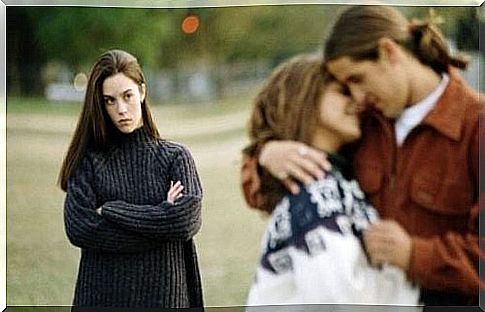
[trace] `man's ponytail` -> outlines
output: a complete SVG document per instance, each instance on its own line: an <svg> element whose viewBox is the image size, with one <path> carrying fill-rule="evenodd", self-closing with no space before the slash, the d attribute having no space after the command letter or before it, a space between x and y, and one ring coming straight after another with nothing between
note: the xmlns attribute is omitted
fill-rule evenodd
<svg viewBox="0 0 485 312"><path fill-rule="evenodd" d="M433 11L430 11L430 15L428 19L424 21L416 20L411 21L408 28L411 36L409 40L402 44L419 59L422 63L431 67L437 72L447 72L450 65L465 70L468 64L468 59L463 55L457 55L453 56L450 51L448 43L446 39L441 32L438 26L442 21L434 15Z"/></svg>

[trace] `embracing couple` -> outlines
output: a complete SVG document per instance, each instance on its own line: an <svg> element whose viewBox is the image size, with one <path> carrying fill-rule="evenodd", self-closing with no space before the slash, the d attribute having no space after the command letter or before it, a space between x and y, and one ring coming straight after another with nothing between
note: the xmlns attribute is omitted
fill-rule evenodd
<svg viewBox="0 0 485 312"><path fill-rule="evenodd" d="M420 305L478 305L478 293L485 286L478 273L479 259L485 259L479 247L479 141L482 129L478 126L484 111L477 92L468 86L456 69L466 69L467 59L452 55L446 41L433 20L410 22L396 9L380 6L355 6L347 9L340 15L325 43L323 56L307 55L295 57L276 68L255 99L249 125L250 143L244 151L241 179L245 199L249 205L270 215L266 232L263 238L260 262L249 294L248 305L292 303L362 303Z"/></svg>

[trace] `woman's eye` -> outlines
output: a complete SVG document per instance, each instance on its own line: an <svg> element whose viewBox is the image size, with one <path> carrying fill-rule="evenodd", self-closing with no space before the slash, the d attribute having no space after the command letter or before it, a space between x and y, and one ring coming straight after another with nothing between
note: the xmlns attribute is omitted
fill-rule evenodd
<svg viewBox="0 0 485 312"><path fill-rule="evenodd" d="M359 75L353 75L355 76L351 76L347 79L347 83L354 84L358 84L362 82L363 80L363 78Z"/></svg>
<svg viewBox="0 0 485 312"><path fill-rule="evenodd" d="M109 98L105 98L104 101L106 105L110 105L114 104L114 101L113 100Z"/></svg>

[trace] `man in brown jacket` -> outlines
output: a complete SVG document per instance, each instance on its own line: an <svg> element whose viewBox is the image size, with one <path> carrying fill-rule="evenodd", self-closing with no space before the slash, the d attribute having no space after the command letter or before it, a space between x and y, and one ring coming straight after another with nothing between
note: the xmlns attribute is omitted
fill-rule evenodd
<svg viewBox="0 0 485 312"><path fill-rule="evenodd" d="M362 118L363 137L354 150L353 165L356 177L371 202L380 213L382 220L369 228L364 235L364 244L372 263L376 265L387 263L395 265L406 271L408 278L422 287L421 301L426 305L478 305L479 289L485 289L485 284L478 274L479 259L485 259L485 255L479 246L478 224L479 208L479 142L482 132L478 121L483 118L484 111L477 92L469 87L458 74L455 67L466 68L467 61L450 55L445 40L432 21L411 23L395 9L379 6L360 6L347 9L340 17L326 43L325 58L327 71L349 88L353 98L363 110ZM245 197L251 206L258 206L258 178L256 168L258 163L279 178L293 192L299 192L295 179L307 183L322 174L327 165L324 155L300 143L284 141L271 141L262 147L258 160L248 157L243 158L242 184Z"/></svg>

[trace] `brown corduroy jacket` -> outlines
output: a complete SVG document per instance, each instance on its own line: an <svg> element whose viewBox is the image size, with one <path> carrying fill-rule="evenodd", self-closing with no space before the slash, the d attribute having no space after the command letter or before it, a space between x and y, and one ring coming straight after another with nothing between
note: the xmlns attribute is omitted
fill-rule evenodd
<svg viewBox="0 0 485 312"><path fill-rule="evenodd" d="M410 279L421 285L425 302L436 304L447 302L455 304L478 304L479 281L478 268L479 258L485 259L478 244L479 146L480 133L479 120L483 114L483 107L480 103L479 94L467 86L457 73L452 71L449 85L435 107L416 128L412 130L401 147L397 147L394 132L393 122L376 113L366 118L363 127L364 135L354 157L354 168L357 179L370 200L382 217L397 220L413 237L413 250L410 267L407 274Z"/></svg>
<svg viewBox="0 0 485 312"><path fill-rule="evenodd" d="M485 283L480 280L478 273L479 260L485 261L485 252L480 250L478 230L479 202L479 165L484 157L479 157L479 140L485 136L479 125L485 113L477 92L471 89L455 71L451 70L449 84L436 106L417 127L412 130L401 147L397 147L393 122L373 111L363 119L363 137L357 145L353 160L353 166L356 177L371 202L379 212L382 218L393 219L402 225L412 237L413 245L412 257L407 277L422 286L422 300L429 305L478 305L478 289L485 290ZM261 201L256 159L244 155L241 169L242 189L247 202L251 207L257 207Z"/></svg>

